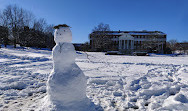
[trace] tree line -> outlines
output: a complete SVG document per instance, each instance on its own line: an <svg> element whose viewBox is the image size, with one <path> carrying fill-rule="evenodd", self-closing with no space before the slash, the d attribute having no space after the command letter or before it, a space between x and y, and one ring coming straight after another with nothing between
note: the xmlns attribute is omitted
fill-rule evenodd
<svg viewBox="0 0 188 111"><path fill-rule="evenodd" d="M53 40L53 34L54 28L53 30L54 25L52 24L49 25L44 18L36 19L36 18L33 13L29 11L17 6L18 5L8 5L4 10L0 11L0 44L4 44L5 46L5 48L8 44L12 44L16 49L16 44L20 44L22 46L34 47L41 48L52 48L55 44Z"/></svg>
<svg viewBox="0 0 188 111"><path fill-rule="evenodd" d="M188 41L179 42L175 39L170 39L172 40L167 41L167 50L171 52L172 53L176 53L177 50L179 54L180 53L188 54Z"/></svg>

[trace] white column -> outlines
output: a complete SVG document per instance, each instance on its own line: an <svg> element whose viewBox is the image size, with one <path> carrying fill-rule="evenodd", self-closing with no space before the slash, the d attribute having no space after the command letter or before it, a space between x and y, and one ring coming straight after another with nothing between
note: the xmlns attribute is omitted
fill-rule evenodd
<svg viewBox="0 0 188 111"><path fill-rule="evenodd" d="M125 49L127 49L127 40L125 40Z"/></svg>
<svg viewBox="0 0 188 111"><path fill-rule="evenodd" d="M121 44L119 39L119 50L121 48Z"/></svg>
<svg viewBox="0 0 188 111"><path fill-rule="evenodd" d="M127 49L129 49L129 40L127 40Z"/></svg>
<svg viewBox="0 0 188 111"><path fill-rule="evenodd" d="M121 40L121 46L122 44L121 49L123 49L123 40Z"/></svg>
<svg viewBox="0 0 188 111"><path fill-rule="evenodd" d="M132 49L134 49L134 41L132 39Z"/></svg>
<svg viewBox="0 0 188 111"><path fill-rule="evenodd" d="M120 50L122 45L121 43L121 39L120 41Z"/></svg>
<svg viewBox="0 0 188 111"><path fill-rule="evenodd" d="M122 40L120 40L120 44L121 42L120 47L121 45L120 49L122 49Z"/></svg>
<svg viewBox="0 0 188 111"><path fill-rule="evenodd" d="M164 53L163 46L163 42L162 45L162 53Z"/></svg>
<svg viewBox="0 0 188 111"><path fill-rule="evenodd" d="M126 41L126 45L125 47L127 50L127 43ZM125 40L127 41L129 40Z"/></svg>
<svg viewBox="0 0 188 111"><path fill-rule="evenodd" d="M125 45L125 39L124 42L124 50L125 48L126 43Z"/></svg>
<svg viewBox="0 0 188 111"><path fill-rule="evenodd" d="M131 39L131 49L133 49L133 41Z"/></svg>
<svg viewBox="0 0 188 111"><path fill-rule="evenodd" d="M132 49L134 49L134 41L132 39Z"/></svg>

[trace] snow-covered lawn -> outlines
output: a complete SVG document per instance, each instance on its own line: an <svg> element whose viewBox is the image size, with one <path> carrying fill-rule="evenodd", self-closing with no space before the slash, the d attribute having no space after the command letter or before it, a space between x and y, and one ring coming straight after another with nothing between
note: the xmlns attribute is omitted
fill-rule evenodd
<svg viewBox="0 0 188 111"><path fill-rule="evenodd" d="M170 57L172 56L155 56L157 55L149 56L126 56L104 55L104 53L98 53L90 52L84 53L82 52L77 54L76 64L82 69L88 80L87 87L87 95L95 104L99 104L105 110L115 111L116 110L120 111L127 110L138 110L142 111L147 110L167 110L171 109L176 110L188 110L188 56ZM38 50L29 48L21 49L5 48L1 48L0 51L0 110L7 111L16 111L21 110L25 111L30 110L34 110L41 106L40 102L42 98L46 95L46 81L49 74L52 68L51 51L45 50Z"/></svg>

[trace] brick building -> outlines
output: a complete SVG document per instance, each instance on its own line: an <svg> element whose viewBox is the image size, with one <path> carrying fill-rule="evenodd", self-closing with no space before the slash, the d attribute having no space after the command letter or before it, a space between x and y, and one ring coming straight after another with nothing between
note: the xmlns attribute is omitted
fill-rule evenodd
<svg viewBox="0 0 188 111"><path fill-rule="evenodd" d="M122 53L127 54L131 54L134 52L147 52L152 53L150 52L157 53L165 53L166 43L166 34L160 31L107 31L103 32L99 31L94 31L96 32L92 32L89 36L90 36L90 40L91 50L94 51L119 51Z"/></svg>

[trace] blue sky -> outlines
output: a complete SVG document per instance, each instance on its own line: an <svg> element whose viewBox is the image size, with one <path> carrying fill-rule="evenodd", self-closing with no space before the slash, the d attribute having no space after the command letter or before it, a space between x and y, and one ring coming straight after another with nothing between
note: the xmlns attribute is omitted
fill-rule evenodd
<svg viewBox="0 0 188 111"><path fill-rule="evenodd" d="M174 39L181 41L188 40L188 0L0 0L0 10L3 10L7 5L12 4L16 4L21 7L30 11L38 18L45 18L49 24L62 24L66 23L72 27L73 39L73 43L82 43L88 41L88 36L91 32L93 28L102 22L110 25L111 30L120 30L124 31L141 30L158 30L163 32L167 34L167 40Z"/></svg>

